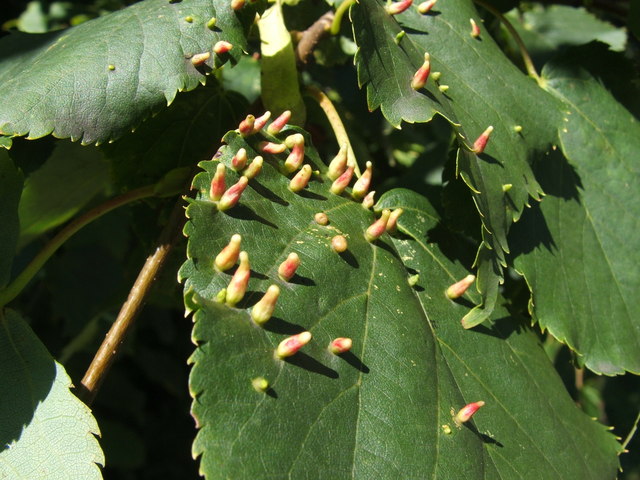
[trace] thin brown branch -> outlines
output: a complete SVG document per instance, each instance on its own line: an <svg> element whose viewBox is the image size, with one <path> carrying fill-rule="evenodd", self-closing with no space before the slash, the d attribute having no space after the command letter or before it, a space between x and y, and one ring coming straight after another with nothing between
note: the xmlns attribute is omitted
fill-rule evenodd
<svg viewBox="0 0 640 480"><path fill-rule="evenodd" d="M329 33L334 17L334 11L329 11L323 15L307 29L301 33L300 39L296 48L296 55L299 62L303 64L307 63L309 57L322 37Z"/></svg>
<svg viewBox="0 0 640 480"><path fill-rule="evenodd" d="M185 220L182 200L179 199L173 209L169 221L160 234L155 252L148 257L116 319L106 336L85 374L82 380L78 395L88 406L92 403L101 385L116 357L136 317L141 310L155 280L170 252L173 245L179 237Z"/></svg>

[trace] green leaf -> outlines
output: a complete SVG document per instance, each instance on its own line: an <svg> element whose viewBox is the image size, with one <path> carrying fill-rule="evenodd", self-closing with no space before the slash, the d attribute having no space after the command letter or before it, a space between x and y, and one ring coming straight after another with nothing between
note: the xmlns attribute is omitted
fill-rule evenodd
<svg viewBox="0 0 640 480"><path fill-rule="evenodd" d="M362 233L376 218L347 195L332 195L325 174L315 174L308 188L297 194L288 189L289 179L279 172L283 160L266 154L264 168L243 193L239 205L220 213L207 194L219 161L227 165L228 186L238 177L229 169L232 156L241 147L253 158L259 138L243 139L233 131L224 137L228 144L218 159L200 163L206 171L195 176L194 187L200 192L187 209L188 258L179 275L185 282L185 304L195 311L192 339L197 344L189 386L194 399L192 411L199 428L192 454L201 457L201 472L208 478L523 478L609 478L616 474L618 445L612 436L576 408L534 335L499 305L491 323L468 332L459 323L476 294L452 303L443 293L450 284L469 273L459 264L449 259L428 235L440 222L435 210L426 200L413 192L395 190L381 198L377 208L404 208L400 221L400 234L369 243ZM213 266L214 258L236 232L242 235L242 249L248 252L252 270L247 295L234 309L214 300L220 290L228 286L232 271L217 273ZM261 328L251 320L250 310L272 283L282 289L272 318ZM314 334L310 343L286 362L274 357L274 350L283 338L305 330ZM487 403L470 424L457 428L450 412L478 399ZM289 283L277 277L278 265L292 252L298 253L302 264ZM331 355L326 346L336 337L353 338L353 350L342 356ZM349 250L339 255L330 246L333 235L345 235ZM321 171L326 170L307 138L306 160ZM272 386L263 394L253 389L252 379L264 376ZM325 212L330 220L326 227L313 221L316 212ZM441 240L450 253L457 240L453 237ZM407 278L419 272L418 284L411 288Z"/></svg>
<svg viewBox="0 0 640 480"><path fill-rule="evenodd" d="M640 126L637 119L624 109L596 79L574 65L565 62L548 65L544 71L549 90L565 102L565 121L560 133L560 146L566 159L556 154L543 159L537 169L547 195L538 207L524 217L514 234L516 268L524 274L532 292L531 308L534 318L557 338L582 355L587 367L598 373L615 374L625 371L640 372L640 310L636 300L640 282L640 276L635 266L640 260L640 253L631 240L640 227L640 200L636 186L640 180L640 168L636 160L640 145Z"/></svg>
<svg viewBox="0 0 640 480"><path fill-rule="evenodd" d="M18 213L18 207L23 185L23 175L15 166L13 162L10 158L6 150L0 149L0 185L2 185L2 192L0 196L0 244L0 287L4 287L7 283L10 277L12 264L20 229Z"/></svg>
<svg viewBox="0 0 640 480"><path fill-rule="evenodd" d="M374 0L363 0L352 8L354 35L359 48L356 58L360 84L366 84L370 110L380 106L383 114L393 125L398 126L403 119L409 122L430 120L436 112L449 119L463 144L458 153L457 172L471 189L483 223L483 242L478 253L478 275L484 303L468 315L464 323L469 327L482 322L491 313L502 276L502 266L506 265L505 254L509 252L507 233L511 223L519 218L530 197L539 199L541 191L528 162L546 148L557 137L554 126L560 124L560 104L513 66L485 30L478 39L470 36L470 18L480 19L471 2L440 2L427 16L412 8L399 15L388 15L382 4ZM431 55L431 72L441 72L438 81L429 80L425 88L416 93L410 85L414 74L422 64L425 51ZM489 124L495 127L485 153L476 156L469 148ZM439 88L440 84L450 87L443 94ZM504 185L511 185L509 192L504 193ZM516 132L516 126L522 127L522 132Z"/></svg>
<svg viewBox="0 0 640 480"><path fill-rule="evenodd" d="M99 149L91 147L85 147L69 142L58 142L47 162L26 179L19 207L20 227L20 245L23 246L37 236L67 221L72 217L98 194L104 192L109 180L109 166Z"/></svg>
<svg viewBox="0 0 640 480"><path fill-rule="evenodd" d="M128 189L148 185L158 181L168 171L179 167L196 165L197 161L213 156L212 144L223 136L227 130L238 123L242 114L246 114L247 102L237 93L224 91L217 82L210 78L207 85L194 91L179 95L171 106L143 124L134 132L111 144L102 147L107 157L113 164L113 178L118 189Z"/></svg>
<svg viewBox="0 0 640 480"><path fill-rule="evenodd" d="M50 134L87 143L103 143L121 136L173 101L178 91L191 90L205 81L205 74L218 67L229 58L238 59L246 47L245 31L254 19L255 7L250 5L238 15L232 10L229 2L212 2L208 0L186 0L179 2L164 0L146 0L124 9L65 30L39 35L13 33L0 41L0 83L4 99L0 107L0 133L7 135L26 135L30 138L38 138ZM212 53L205 66L195 68L190 59L193 55L210 51L218 40L228 40L235 48L220 58ZM206 25L214 16L217 21L212 29Z"/></svg>
<svg viewBox="0 0 640 480"><path fill-rule="evenodd" d="M70 391L71 381L63 367L55 361L19 314L11 310L0 311L0 384L3 394L0 398L0 411L2 415L2 424L0 428L0 478L20 480L46 479L77 480L102 479L99 465L104 464L104 457L95 436L99 434L98 426L89 409Z"/></svg>
<svg viewBox="0 0 640 480"><path fill-rule="evenodd" d="M562 5L543 6L539 5L533 5L530 10L523 12L511 11L506 15L525 43L530 54L537 62L543 63L556 53L560 48L585 44L595 40L605 43L614 51L623 51L625 47L627 36L624 29L615 27L611 24L601 20L583 8L578 8Z"/></svg>

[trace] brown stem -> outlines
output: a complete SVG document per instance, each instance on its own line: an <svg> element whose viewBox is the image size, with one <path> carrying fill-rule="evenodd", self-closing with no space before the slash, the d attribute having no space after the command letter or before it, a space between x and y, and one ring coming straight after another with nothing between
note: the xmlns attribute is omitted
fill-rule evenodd
<svg viewBox="0 0 640 480"><path fill-rule="evenodd" d="M324 35L328 34L334 18L334 11L328 11L323 15L307 29L301 33L300 39L296 48L296 55L299 62L303 64L307 63L308 58L312 53L315 47Z"/></svg>
<svg viewBox="0 0 640 480"><path fill-rule="evenodd" d="M147 259L130 291L128 298L121 308L117 318L107 334L85 374L82 380L78 395L87 405L91 405L99 389L124 341L129 330L142 307L152 285L180 234L185 220L182 200L179 199L173 209L169 221L160 234L156 250Z"/></svg>

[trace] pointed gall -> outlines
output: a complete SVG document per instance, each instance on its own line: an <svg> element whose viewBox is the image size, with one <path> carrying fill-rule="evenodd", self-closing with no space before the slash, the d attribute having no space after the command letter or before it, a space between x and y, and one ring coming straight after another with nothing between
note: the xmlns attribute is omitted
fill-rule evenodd
<svg viewBox="0 0 640 480"><path fill-rule="evenodd" d="M515 125L513 128L514 132L519 133L521 133L523 129L524 128L520 125Z"/></svg>
<svg viewBox="0 0 640 480"><path fill-rule="evenodd" d="M450 286L446 291L446 296L450 299L456 299L462 296L473 283L476 279L475 275L467 275L466 277Z"/></svg>
<svg viewBox="0 0 640 480"><path fill-rule="evenodd" d="M331 247L334 251L338 253L342 253L346 251L348 247L348 243L346 239L343 235L335 235L331 240Z"/></svg>
<svg viewBox="0 0 640 480"><path fill-rule="evenodd" d="M218 303L224 303L226 299L226 292L227 292L226 288L224 288L220 290L216 296L215 301Z"/></svg>
<svg viewBox="0 0 640 480"><path fill-rule="evenodd" d="M470 34L473 38L477 38L479 37L481 32L479 27L475 21L475 20L471 18L470 21L471 26L471 30Z"/></svg>
<svg viewBox="0 0 640 480"><path fill-rule="evenodd" d="M218 41L214 46L212 51L218 55L221 55L226 53L230 51L233 47L234 46L230 43L225 41Z"/></svg>
<svg viewBox="0 0 640 480"><path fill-rule="evenodd" d="M291 179L289 186L290 190L294 192L298 192L303 190L308 185L312 172L311 166L307 164Z"/></svg>
<svg viewBox="0 0 640 480"><path fill-rule="evenodd" d="M330 163L328 168L327 175L330 180L334 181L344 173L347 167L347 154L348 148L346 144L345 144L340 147L339 152L333 159Z"/></svg>
<svg viewBox="0 0 640 480"><path fill-rule="evenodd" d="M422 66L416 71L413 78L411 82L411 87L415 90L419 90L425 86L428 79L431 68L430 61L430 56L427 52L424 55L424 62Z"/></svg>
<svg viewBox="0 0 640 480"><path fill-rule="evenodd" d="M474 143L472 151L477 154L481 154L484 150L491 134L494 129L494 126L489 126L478 138Z"/></svg>
<svg viewBox="0 0 640 480"><path fill-rule="evenodd" d="M419 278L419 274L415 274L411 276L407 279L409 286L413 287L418 284Z"/></svg>
<svg viewBox="0 0 640 480"><path fill-rule="evenodd" d="M248 160L246 149L240 148L234 156L231 161L231 166L235 171L239 171L245 168Z"/></svg>
<svg viewBox="0 0 640 480"><path fill-rule="evenodd" d="M240 122L238 129L241 135L244 137L251 135L253 132L255 121L255 117L249 113L245 119Z"/></svg>
<svg viewBox="0 0 640 480"><path fill-rule="evenodd" d="M314 214L314 221L318 224L324 226L328 225L329 221L328 217L325 213L321 212Z"/></svg>
<svg viewBox="0 0 640 480"><path fill-rule="evenodd" d="M331 193L336 195L340 195L344 191L351 181L353 176L354 168L353 166L349 166L346 171L335 180L330 188Z"/></svg>
<svg viewBox="0 0 640 480"><path fill-rule="evenodd" d="M372 163L367 161L365 170L360 177L355 183L352 190L352 196L355 200L359 200L363 198L367 193L369 189L371 181L372 175Z"/></svg>
<svg viewBox="0 0 640 480"><path fill-rule="evenodd" d="M215 17L211 17L207 22L206 26L211 30L213 30L215 27L217 22L217 18Z"/></svg>
<svg viewBox="0 0 640 480"><path fill-rule="evenodd" d="M469 404L464 407L455 415L454 420L456 425L460 426L464 423L470 420L475 413L483 406L485 405L485 401L474 402Z"/></svg>
<svg viewBox="0 0 640 480"><path fill-rule="evenodd" d="M202 65L203 64L209 59L211 55L210 52L206 52L202 53L196 54L191 57L191 61L193 65L197 67Z"/></svg>
<svg viewBox="0 0 640 480"><path fill-rule="evenodd" d="M265 153L274 154L278 154L283 153L286 149L286 144L278 144L271 142L264 141L260 142L258 146L261 152Z"/></svg>
<svg viewBox="0 0 640 480"><path fill-rule="evenodd" d="M332 353L337 355L348 352L352 346L352 340L349 338L345 338L341 337L335 339L330 343L328 348Z"/></svg>
<svg viewBox="0 0 640 480"><path fill-rule="evenodd" d="M282 359L293 355L311 340L312 336L310 332L306 331L299 334L289 337L281 342L278 346L275 353L277 357Z"/></svg>
<svg viewBox="0 0 640 480"><path fill-rule="evenodd" d="M392 234L396 232L397 228L397 221L400 216L403 212L403 208L400 208L393 210L390 215L386 226L386 231Z"/></svg>
<svg viewBox="0 0 640 480"><path fill-rule="evenodd" d="M403 12L409 8L412 4L413 0L399 0L401 1L391 3L386 5L385 9L389 15L395 15Z"/></svg>
<svg viewBox="0 0 640 480"><path fill-rule="evenodd" d="M444 423L441 427L443 431L444 434L449 435L452 433L451 427L449 425L445 424Z"/></svg>
<svg viewBox="0 0 640 480"><path fill-rule="evenodd" d="M445 93L449 90L450 87L447 85L439 85L438 88L440 92Z"/></svg>
<svg viewBox="0 0 640 480"><path fill-rule="evenodd" d="M285 145L291 150L284 164L284 169L288 174L298 169L304 160L305 145L304 138L301 134L295 134L287 137L285 140Z"/></svg>
<svg viewBox="0 0 640 480"><path fill-rule="evenodd" d="M262 393L266 392L269 388L269 382L263 377L257 377L251 380L252 387L257 391L257 392Z"/></svg>
<svg viewBox="0 0 640 480"><path fill-rule="evenodd" d="M391 212L389 209L384 209L380 218L367 228L365 232L365 237L367 241L372 242L378 239L386 230L387 223L389 219Z"/></svg>
<svg viewBox="0 0 640 480"><path fill-rule="evenodd" d="M502 191L505 193L509 191L512 187L514 185L510 184L503 184L502 187Z"/></svg>
<svg viewBox="0 0 640 480"><path fill-rule="evenodd" d="M223 211L227 210L235 206L238 202L240 198L248 183L248 178L245 176L241 176L237 183L232 186L223 194L218 203L218 210Z"/></svg>
<svg viewBox="0 0 640 480"><path fill-rule="evenodd" d="M291 111L287 110L275 119L267 128L267 132L272 135L279 133L289 121L291 117Z"/></svg>
<svg viewBox="0 0 640 480"><path fill-rule="evenodd" d="M428 0L423 2L418 5L418 9L419 13L424 14L428 13L435 5L437 1L438 0Z"/></svg>
<svg viewBox="0 0 640 480"><path fill-rule="evenodd" d="M245 4L245 0L231 0L231 8L235 11L237 11L241 9Z"/></svg>
<svg viewBox="0 0 640 480"><path fill-rule="evenodd" d="M253 133L256 133L260 131L265 126L271 115L271 111L267 111L261 116L256 118L255 121L254 126Z"/></svg>
<svg viewBox="0 0 640 480"><path fill-rule="evenodd" d="M299 256L295 252L291 252L288 256L286 260L282 262L278 269L278 274L281 279L288 282L294 275L301 262Z"/></svg>
<svg viewBox="0 0 640 480"><path fill-rule="evenodd" d="M227 246L224 247L216 257L214 262L214 266L217 271L225 271L233 267L237 261L240 253L241 237L239 234L234 234L231 238Z"/></svg>
<svg viewBox="0 0 640 480"><path fill-rule="evenodd" d="M219 163L216 168L216 172L212 180L210 190L210 196L211 200L216 201L220 200L223 194L226 189L225 176L226 167L223 163Z"/></svg>
<svg viewBox="0 0 640 480"><path fill-rule="evenodd" d="M369 209L374 205L374 199L375 191L370 191L365 197L362 202L362 207L368 210Z"/></svg>
<svg viewBox="0 0 640 480"><path fill-rule="evenodd" d="M280 292L280 288L276 285L272 285L268 287L267 291L264 295L253 307L251 311L251 316L254 322L259 325L262 325L268 321L271 317L275 308Z"/></svg>
<svg viewBox="0 0 640 480"><path fill-rule="evenodd" d="M239 253L240 264L233 276L226 290L226 304L230 306L235 306L245 295L250 276L250 270L249 257L247 252L243 251Z"/></svg>
<svg viewBox="0 0 640 480"><path fill-rule="evenodd" d="M256 156L245 170L244 169L243 175L249 179L255 178L260 172L262 168L263 162L263 157L259 156Z"/></svg>

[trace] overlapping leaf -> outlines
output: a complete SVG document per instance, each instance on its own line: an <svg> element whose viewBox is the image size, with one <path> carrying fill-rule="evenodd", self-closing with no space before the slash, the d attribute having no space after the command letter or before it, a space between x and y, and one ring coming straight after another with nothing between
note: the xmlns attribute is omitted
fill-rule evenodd
<svg viewBox="0 0 640 480"><path fill-rule="evenodd" d="M0 41L0 83L4 99L0 107L0 134L36 138L50 134L87 143L104 143L130 131L147 117L172 101L178 91L190 90L205 81L205 73L230 58L238 59L246 45L244 32L255 16L255 5L247 6L239 15L232 10L229 2L213 2L209 0L185 0L177 3L164 0L148 0L66 30L43 34L13 33ZM219 57L212 52L213 45L220 40L226 40L235 46L230 52ZM191 56L210 51L211 57L202 67L194 67Z"/></svg>
<svg viewBox="0 0 640 480"><path fill-rule="evenodd" d="M470 1L446 2L438 3L428 15L421 15L414 7L395 17L387 14L382 3L375 0L364 0L352 8L354 35L359 48L356 58L361 85L366 83L370 109L380 106L388 121L399 127L401 121L426 121L438 112L453 123L463 145L458 154L458 172L473 192L474 200L482 217L484 241L479 253L479 275L486 308L474 310L465 320L470 324L478 323L489 315L497 293L497 284L501 277L501 265L505 265L505 253L509 251L506 236L512 221L518 219L530 196L537 200L541 191L528 162L552 143L556 135L554 126L560 122L559 103L512 65L485 31L476 39L470 35L470 18L480 23L480 18ZM422 64L425 51L430 54L432 69L441 73L438 83L430 79L425 89L415 92L410 85L413 75ZM487 149L479 156L470 151L469 147L489 124L495 128ZM449 87L443 94L438 87L443 85Z"/></svg>
<svg viewBox="0 0 640 480"><path fill-rule="evenodd" d="M545 190L548 194L537 208L523 217L523 223L515 230L514 240L517 250L515 265L525 276L532 291L532 313L542 326L582 355L587 366L596 372L614 374L627 370L640 373L640 311L636 300L640 279L636 266L640 261L640 253L634 239L639 228L640 202L637 185L640 180L640 126L637 120L615 100L595 78L568 62L549 64L544 71L549 90L565 102L565 118L560 134L560 145L566 160L558 155L547 157L536 166Z"/></svg>
<svg viewBox="0 0 640 480"><path fill-rule="evenodd" d="M2 416L0 423L0 478L14 480L53 479L68 480L90 480L102 478L99 466L104 464L104 456L96 438L99 433L98 426L90 411L70 390L71 382L63 367L54 360L43 345L20 316L13 310L0 311L0 387L3 393L0 399L0 409Z"/></svg>
<svg viewBox="0 0 640 480"><path fill-rule="evenodd" d="M201 163L206 172L195 177L194 186L201 192L187 209L188 258L179 275L185 282L185 302L195 311L193 339L196 344L190 386L194 398L193 414L200 429L192 451L201 458L201 471L208 478L512 478L607 478L615 475L617 444L611 435L576 409L534 336L500 307L490 324L470 332L461 328L458 319L469 310L469 299L455 303L444 297L445 287L468 272L448 258L428 235L438 224L437 214L424 198L407 191L394 191L383 198L377 207L404 207L398 237L384 236L371 244L362 235L375 216L345 195L332 195L325 175L315 175L308 189L295 194L277 165L283 161L268 155L262 173L251 181L239 204L222 214L208 198L208 189L219 160L229 166L232 157L240 146L255 157L258 138L243 139L231 132L219 159ZM242 249L249 253L252 273L247 297L233 309L213 300L232 275L214 271L213 259L234 233L242 234ZM251 322L249 310L271 283L279 285L282 291L273 316L262 328ZM288 361L277 360L272 352L281 340L305 329L313 334L312 342ZM487 403L468 426L456 428L450 411L478 399ZM297 252L302 261L296 275L287 283L277 277L278 266L290 252ZM342 336L354 339L352 352L338 357L326 351L329 341ZM347 237L349 249L341 255L330 249L331 238L339 233ZM250 381L262 375L272 386L265 394L254 391ZM307 145L307 161L324 171L315 151ZM316 212L325 212L330 220L326 227L313 222ZM408 276L419 273L417 286L409 287ZM449 253L456 242L446 239Z"/></svg>

